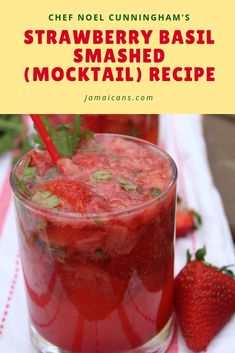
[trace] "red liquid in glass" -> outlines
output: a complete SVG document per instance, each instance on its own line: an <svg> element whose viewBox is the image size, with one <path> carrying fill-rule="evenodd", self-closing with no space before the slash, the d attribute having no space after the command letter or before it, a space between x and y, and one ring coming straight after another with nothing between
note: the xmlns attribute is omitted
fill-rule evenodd
<svg viewBox="0 0 235 353"><path fill-rule="evenodd" d="M47 152L41 152L38 165L34 155L33 163L39 169L39 176L32 189L33 193L49 181L66 178L73 181L78 179L89 187L92 197L86 199L84 213L97 211L97 217L70 218L56 217L52 215L27 209L20 203L16 205L19 218L21 256L26 286L30 318L37 331L48 341L66 351L89 353L93 352L106 353L125 352L143 345L155 337L166 325L172 314L173 272L173 247L175 190L174 186L155 203L152 193L153 188L158 187L163 193L172 178L172 170L169 160L147 148L121 138L107 138L99 136L94 141L86 142L73 158L73 163L79 167L71 172L66 160L61 162L64 177L53 171L49 178L45 177L49 165ZM74 202L69 189L61 187L62 181L59 186L65 194L61 199L60 211L73 212ZM108 170L113 177L109 180L97 180L92 177L99 170ZM135 190L126 191L125 186L116 181L120 177L127 179L139 187ZM138 206L134 212L126 210ZM102 212L107 212L107 216L102 216ZM149 201L148 205L140 206ZM79 200L79 206L84 200Z"/></svg>

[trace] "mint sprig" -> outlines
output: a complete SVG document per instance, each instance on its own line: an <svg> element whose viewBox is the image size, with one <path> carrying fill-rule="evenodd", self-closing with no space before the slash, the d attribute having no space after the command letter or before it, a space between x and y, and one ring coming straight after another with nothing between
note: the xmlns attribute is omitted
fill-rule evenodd
<svg viewBox="0 0 235 353"><path fill-rule="evenodd" d="M72 137L73 151L74 153L75 151L76 145L79 141L80 137L81 121L81 120L77 115L74 119L73 133Z"/></svg>
<svg viewBox="0 0 235 353"><path fill-rule="evenodd" d="M45 127L53 141L55 144L56 138L55 132L50 122L47 118L43 117L41 117L41 119ZM33 137L33 141L37 144L38 144L40 149L45 149L45 146L43 141L37 132L36 132Z"/></svg>
<svg viewBox="0 0 235 353"><path fill-rule="evenodd" d="M56 129L53 128L50 122L47 118L43 117L42 118L43 123L49 134L60 155L60 156L69 158L73 156L76 151L79 144L84 140L93 137L93 133L86 129L81 132L81 120L79 116L75 116L73 125L66 124L68 125L60 125L56 127ZM35 134L34 141L38 144L41 149L45 149L44 143L38 134Z"/></svg>
<svg viewBox="0 0 235 353"><path fill-rule="evenodd" d="M31 181L35 178L37 173L37 169L34 167L29 167L30 161L30 159L29 159L27 160L26 160L22 175L22 181L24 182Z"/></svg>
<svg viewBox="0 0 235 353"><path fill-rule="evenodd" d="M66 157L70 157L72 156L74 152L73 139L71 135L71 130L69 125L61 125L56 128L56 135L57 133L56 140L56 144L55 142L58 151L61 156Z"/></svg>
<svg viewBox="0 0 235 353"><path fill-rule="evenodd" d="M32 180L36 177L37 173L37 169L34 167L29 167L30 162L30 158L28 158L25 162L23 170L21 175L19 175L15 174L15 178L14 176L16 186L24 193L28 191L28 186Z"/></svg>
<svg viewBox="0 0 235 353"><path fill-rule="evenodd" d="M34 167L31 167L27 168L25 171L24 169L23 176L23 180L26 181L34 179L34 177L35 177L37 173L37 169Z"/></svg>

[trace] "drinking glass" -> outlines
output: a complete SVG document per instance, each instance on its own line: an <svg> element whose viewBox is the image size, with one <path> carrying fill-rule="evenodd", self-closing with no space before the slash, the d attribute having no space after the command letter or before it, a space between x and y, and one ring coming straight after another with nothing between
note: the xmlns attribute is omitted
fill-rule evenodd
<svg viewBox="0 0 235 353"><path fill-rule="evenodd" d="M29 312L31 341L36 352L45 353L128 353L162 353L166 351L173 333L173 316L172 311L173 289L175 208L177 169L174 162L170 156L162 151L155 145L139 139L123 136L124 141L132 141L151 150L159 161L168 163L171 177L166 189L158 196L142 204L122 210L98 214L83 214L67 212L41 207L23 195L17 182L17 172L22 165L22 158L14 167L11 174L11 185L14 195L17 217L19 245ZM72 241L69 246L63 246L63 240L65 236ZM48 242L48 239L61 239L60 244ZM161 163L159 163L159 173L161 173ZM104 138L109 139L108 133Z"/></svg>

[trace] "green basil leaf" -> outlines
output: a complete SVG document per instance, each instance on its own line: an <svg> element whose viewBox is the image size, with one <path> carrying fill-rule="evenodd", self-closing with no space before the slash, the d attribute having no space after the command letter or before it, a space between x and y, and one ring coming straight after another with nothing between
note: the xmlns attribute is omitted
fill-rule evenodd
<svg viewBox="0 0 235 353"><path fill-rule="evenodd" d="M92 177L97 181L107 181L111 179L112 179L112 177L110 173L110 171L106 170L98 170L92 173Z"/></svg>
<svg viewBox="0 0 235 353"><path fill-rule="evenodd" d="M50 208L54 208L58 206L59 202L59 197L55 195L48 191L38 191L32 196L31 200L37 204L44 207Z"/></svg>
<svg viewBox="0 0 235 353"><path fill-rule="evenodd" d="M59 154L63 157L71 157L73 154L73 141L70 129L70 126L66 125L59 125L56 130L57 134L57 138L56 143Z"/></svg>
<svg viewBox="0 0 235 353"><path fill-rule="evenodd" d="M154 197L156 197L162 193L161 189L157 188L158 187L153 187L151 190L151 195Z"/></svg>

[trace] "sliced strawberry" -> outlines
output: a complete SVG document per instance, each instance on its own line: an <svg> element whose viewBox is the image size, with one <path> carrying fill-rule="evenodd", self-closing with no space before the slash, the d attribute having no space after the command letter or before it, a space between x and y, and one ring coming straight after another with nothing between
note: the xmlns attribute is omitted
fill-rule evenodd
<svg viewBox="0 0 235 353"><path fill-rule="evenodd" d="M62 247L71 247L73 251L77 251L88 254L98 248L103 248L104 240L105 235L102 230L99 230L97 226L91 227L87 227L83 229L80 229L67 224L65 225L61 223L56 223L48 222L46 229L46 233L41 235L42 239L51 245Z"/></svg>
<svg viewBox="0 0 235 353"><path fill-rule="evenodd" d="M110 209L108 202L105 199L94 192L86 185L80 181L76 179L67 179L63 178L56 179L43 184L42 185L42 190L49 191L53 194L58 196L67 201L72 207L75 212L84 213L99 213L108 212Z"/></svg>
<svg viewBox="0 0 235 353"><path fill-rule="evenodd" d="M90 202L91 202L93 195L90 189L84 184L77 180L68 179L62 178L52 180L41 185L42 190L49 191L54 194L66 200L73 208L75 212L85 213Z"/></svg>
<svg viewBox="0 0 235 353"><path fill-rule="evenodd" d="M196 259L191 262L191 255L187 257L189 261L176 278L174 285L174 303L177 316L182 332L182 334L189 348L195 352L199 352L205 349L213 338L223 327L233 315L235 312L235 281L232 277L231 271L225 267L219 269L205 262L204 257L206 252L205 248L196 251Z"/></svg>
<svg viewBox="0 0 235 353"><path fill-rule="evenodd" d="M178 207L176 214L176 237L183 237L192 231L196 229L198 229L202 222L201 216L196 212L193 210L186 209L182 209Z"/></svg>

